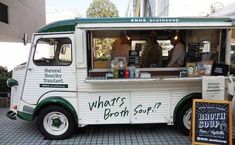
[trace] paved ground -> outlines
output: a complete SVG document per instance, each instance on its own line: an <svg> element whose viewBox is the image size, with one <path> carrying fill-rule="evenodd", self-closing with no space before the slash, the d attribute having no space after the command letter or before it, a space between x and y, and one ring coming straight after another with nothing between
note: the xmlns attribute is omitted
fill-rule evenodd
<svg viewBox="0 0 235 145"><path fill-rule="evenodd" d="M28 122L18 119L16 121L8 119L4 114L9 110L5 108L0 108L0 145L22 145L20 144L29 145L35 145L39 144L48 145L60 144L64 145L81 144L88 145L86 144L94 145L92 144L107 145L152 145L190 145L191 143L188 137L183 135L177 131L171 126L164 125L164 124L148 126L138 125L111 125L93 126L89 126L82 129L77 129L76 133L70 138L65 140L45 140L43 136L39 132L36 127L36 122Z"/></svg>

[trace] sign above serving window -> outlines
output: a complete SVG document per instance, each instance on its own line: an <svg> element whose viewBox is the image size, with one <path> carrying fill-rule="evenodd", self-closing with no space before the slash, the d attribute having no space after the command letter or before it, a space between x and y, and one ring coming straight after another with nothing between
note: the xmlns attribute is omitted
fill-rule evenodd
<svg viewBox="0 0 235 145"><path fill-rule="evenodd" d="M82 18L76 19L78 24L99 23L208 23L208 22L212 23L227 22L231 22L231 19L229 18L224 17L219 18L207 17L208 18L202 17L204 18L190 17L185 18L179 17L151 17L153 18L145 17L136 17L132 18Z"/></svg>
<svg viewBox="0 0 235 145"><path fill-rule="evenodd" d="M228 17L150 17L129 17L131 18L125 17L113 17L111 18L78 18L66 20L63 20L47 25L39 30L38 29L37 33L48 32L55 32L70 31L74 31L76 26L80 28L85 28L90 27L92 28L107 27L107 24L111 24L109 27L113 28L116 26L112 24L121 24L119 27L124 27L123 23L130 24L139 24L143 23L150 24L166 24L164 25L171 24L176 24L174 25L182 24L185 26L211 26L215 27L222 26L226 27L228 26L232 26L232 20ZM99 24L103 24L101 25L99 27ZM88 25L91 24L93 25Z"/></svg>
<svg viewBox="0 0 235 145"><path fill-rule="evenodd" d="M130 22L135 23L176 23L180 21L180 19L178 18L134 18L130 19Z"/></svg>

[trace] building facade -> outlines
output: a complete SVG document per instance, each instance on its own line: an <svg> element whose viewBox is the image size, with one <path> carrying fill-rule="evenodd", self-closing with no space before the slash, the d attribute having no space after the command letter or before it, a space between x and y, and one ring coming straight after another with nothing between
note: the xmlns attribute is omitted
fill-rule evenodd
<svg viewBox="0 0 235 145"><path fill-rule="evenodd" d="M24 37L24 34L28 34L30 40L30 38L33 32L35 32L38 28L43 26L44 24L45 26L45 17L46 19L45 10L45 0L39 0L35 1L29 0L0 0L0 42L23 42L22 38Z"/></svg>
<svg viewBox="0 0 235 145"><path fill-rule="evenodd" d="M46 24L45 4L45 0L0 0L0 66L7 67L8 70L12 70L15 66L25 62L27 60L30 47L30 43L31 37L34 32L41 27ZM24 39L26 35L27 33L28 38Z"/></svg>
<svg viewBox="0 0 235 145"><path fill-rule="evenodd" d="M156 0L129 0L128 8L126 12L126 16L129 17L152 17L156 16Z"/></svg>
<svg viewBox="0 0 235 145"><path fill-rule="evenodd" d="M208 16L212 13L221 9L234 1L234 0L211 0L196 0L198 1L192 0L157 0L157 4L156 2L157 8L157 12L155 16L162 17L166 17L168 16L173 17L177 17L200 16Z"/></svg>
<svg viewBox="0 0 235 145"><path fill-rule="evenodd" d="M199 16L208 16L212 13L219 10L233 2L235 1L233 0L205 0L196 0L198 1L192 0L129 0L129 5L127 11L126 16L131 17L144 17L142 16L149 17L178 17Z"/></svg>
<svg viewBox="0 0 235 145"><path fill-rule="evenodd" d="M233 26L235 26L235 11L234 6L235 8L235 2L234 2L229 5L218 11L211 14L213 16L227 16L231 18L232 20ZM232 30L231 33L231 53L234 55L232 55L234 58L232 58L234 61L232 61L230 62L234 65L231 67L235 68L235 35L235 29L230 29Z"/></svg>
<svg viewBox="0 0 235 145"><path fill-rule="evenodd" d="M220 10L211 14L213 16L229 16L232 20L234 26L235 24L235 11L234 6L235 8L235 2L233 3L232 3ZM235 37L235 34L234 35Z"/></svg>

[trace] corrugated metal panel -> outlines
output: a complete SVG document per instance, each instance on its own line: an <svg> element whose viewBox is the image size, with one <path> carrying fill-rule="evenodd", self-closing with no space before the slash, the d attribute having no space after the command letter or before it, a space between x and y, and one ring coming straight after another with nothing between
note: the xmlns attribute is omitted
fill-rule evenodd
<svg viewBox="0 0 235 145"><path fill-rule="evenodd" d="M19 105L19 101L22 93L22 89L25 77L26 66L25 65L23 66L19 66L15 68L14 68L12 76L13 80L14 79L18 82L18 86L16 86L12 87L11 92L11 102L10 109L13 110L13 105Z"/></svg>
<svg viewBox="0 0 235 145"><path fill-rule="evenodd" d="M171 91L171 99L170 97L171 101L171 116L173 117L174 110L177 103L184 97L189 94L196 92L201 92L201 86L197 86L199 87L193 87L189 88L179 89L178 90L174 89Z"/></svg>
<svg viewBox="0 0 235 145"><path fill-rule="evenodd" d="M136 91L131 93L131 99L132 103L131 104L133 113L132 114L131 122L134 123L156 123L156 122L160 123L164 123L168 122L169 118L170 106L170 91L157 91L153 90L151 91Z"/></svg>
<svg viewBox="0 0 235 145"><path fill-rule="evenodd" d="M29 64L25 83L24 90L22 97L22 100L29 104L36 104L41 97L42 97L49 92L64 91L76 91L76 74L75 61L75 57L74 58L73 56L73 60L71 64L67 66L37 66L33 61L33 57L35 49L33 46L29 60ZM72 46L75 46L74 41L74 34L63 34L57 35L53 34L55 35L44 35L43 37L48 39L53 38L70 38L72 42ZM43 36L41 35L36 35L34 39L35 44L39 38L40 39ZM76 56L74 52L76 51L72 50L74 56Z"/></svg>
<svg viewBox="0 0 235 145"><path fill-rule="evenodd" d="M26 79L26 84L24 88L23 99L26 102L30 104L36 104L39 98L49 91L75 91L76 89L75 74L75 70L70 67L51 66L47 67L34 67L30 72L29 70ZM68 88L62 88L40 87L40 84L54 84L52 83L46 83L44 82L45 76L44 78L45 73L45 69L48 69L46 68L53 69L61 69L61 73L63 81L63 85L64 84L68 85Z"/></svg>
<svg viewBox="0 0 235 145"><path fill-rule="evenodd" d="M114 124L129 123L130 121L130 110L129 99L130 97L129 92L100 92L98 93L79 93L79 120L80 124Z"/></svg>
<svg viewBox="0 0 235 145"><path fill-rule="evenodd" d="M155 84L141 84L113 85L94 85L83 83L86 84L86 89L80 90L78 94L79 110L79 115L80 123L84 125L89 124L94 124L129 123L172 123L174 109L179 100L185 96L191 93L200 92L201 89L198 83L197 86L191 85L195 83L178 84L163 84L165 83L158 84L157 88ZM114 99L120 97L124 97L125 102L122 107L114 106L97 107L99 103L97 102L102 102L100 106L107 101L109 102ZM113 113L117 113L117 117L112 119L113 116L106 120L105 119L105 109L111 109L110 111ZM128 111L128 115L124 116L120 116L121 112L125 112ZM92 102L93 104L93 109L91 106Z"/></svg>

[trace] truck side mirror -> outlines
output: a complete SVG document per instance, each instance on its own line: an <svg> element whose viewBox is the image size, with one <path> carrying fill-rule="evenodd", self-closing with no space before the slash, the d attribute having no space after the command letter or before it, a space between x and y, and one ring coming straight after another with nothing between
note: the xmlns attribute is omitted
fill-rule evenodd
<svg viewBox="0 0 235 145"><path fill-rule="evenodd" d="M27 33L24 33L23 40L24 45L27 45L28 42L28 38Z"/></svg>

